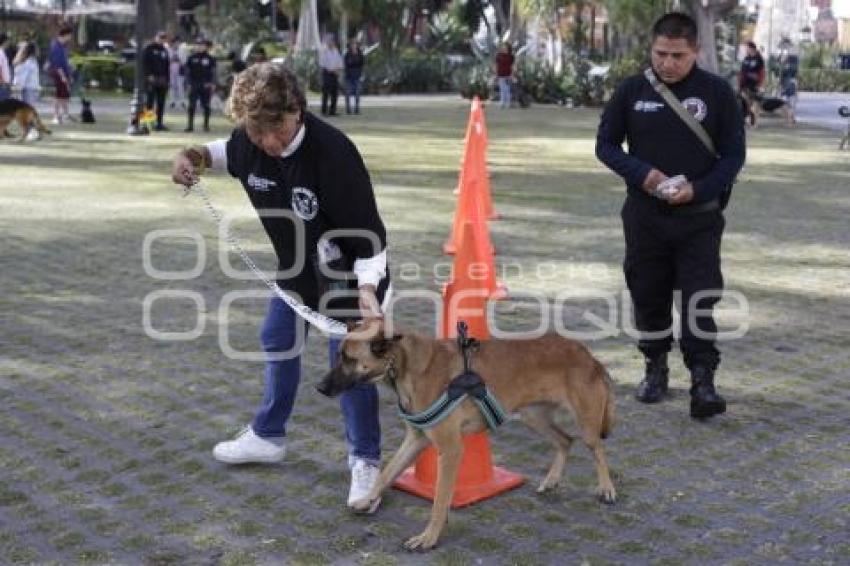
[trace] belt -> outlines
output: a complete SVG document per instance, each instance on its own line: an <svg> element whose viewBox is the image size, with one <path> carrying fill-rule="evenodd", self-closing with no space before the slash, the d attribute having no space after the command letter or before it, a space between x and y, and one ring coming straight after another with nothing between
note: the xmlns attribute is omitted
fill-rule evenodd
<svg viewBox="0 0 850 566"><path fill-rule="evenodd" d="M697 204L672 206L662 203L662 211L668 214L675 215L692 215L716 211L721 209L720 203L718 199L713 199L713 200Z"/></svg>

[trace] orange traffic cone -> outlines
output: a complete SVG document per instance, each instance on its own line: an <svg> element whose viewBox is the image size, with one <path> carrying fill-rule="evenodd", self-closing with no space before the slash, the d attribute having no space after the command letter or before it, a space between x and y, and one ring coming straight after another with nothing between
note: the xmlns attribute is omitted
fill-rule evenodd
<svg viewBox="0 0 850 566"><path fill-rule="evenodd" d="M469 335L483 340L489 338L486 304L489 291L481 286L480 281L471 275L469 267L476 259L476 236L471 221L464 224L462 244L455 258L452 280L444 291L442 338L455 338L457 323L461 318L467 322ZM451 504L452 508L462 507L491 497L519 486L525 481L525 477L492 465L488 434L483 432L464 436L464 450ZM427 447L419 457L414 467L405 471L394 483L397 488L422 497L433 500L436 486L438 470L438 455L435 448Z"/></svg>
<svg viewBox="0 0 850 566"><path fill-rule="evenodd" d="M459 194L464 183L464 179L467 167L474 167L483 181L479 186L484 202L485 217L492 220L500 218L493 208L490 179L487 167L486 157L489 140L484 110L480 100L476 95L472 101L469 119L464 139L464 153L460 163L461 167L458 184L454 190L454 194ZM480 143L471 145L470 141L475 136Z"/></svg>
<svg viewBox="0 0 850 566"><path fill-rule="evenodd" d="M494 258L495 250L491 240L487 223L484 217L483 206L480 193L477 189L479 182L477 176L471 178L470 182L465 184L459 199L452 230L452 234L444 245L444 253L451 255L455 253L459 247L454 238L461 236L460 246L469 245L464 243L466 225L470 225L474 236L470 251L475 255L469 260L463 260L457 257L452 269L461 269L469 271L468 275L474 277L479 283L478 288L487 289L489 298L499 300L507 297L507 289L501 282L497 281Z"/></svg>
<svg viewBox="0 0 850 566"><path fill-rule="evenodd" d="M475 153L479 140L477 136L473 135L469 139L465 149L465 156L459 176L459 192L451 232L443 248L445 254L454 254L459 247L462 236L463 223L472 220L476 220L473 216L478 214L475 201L479 196L471 185L479 174L479 168L476 162Z"/></svg>

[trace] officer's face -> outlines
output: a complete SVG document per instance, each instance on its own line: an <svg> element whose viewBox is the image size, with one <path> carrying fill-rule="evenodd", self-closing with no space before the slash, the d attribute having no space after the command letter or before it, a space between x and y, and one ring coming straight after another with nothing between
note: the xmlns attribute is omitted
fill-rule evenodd
<svg viewBox="0 0 850 566"><path fill-rule="evenodd" d="M651 49L652 67L662 81L669 84L681 81L691 70L696 60L698 53L698 46L690 45L685 38L670 38L663 36L657 36L653 42Z"/></svg>
<svg viewBox="0 0 850 566"><path fill-rule="evenodd" d="M246 132L251 142L267 154L274 157L279 157L287 146L289 146L297 134L301 125L300 112L286 114L282 123L274 127L263 128L250 125L246 125Z"/></svg>

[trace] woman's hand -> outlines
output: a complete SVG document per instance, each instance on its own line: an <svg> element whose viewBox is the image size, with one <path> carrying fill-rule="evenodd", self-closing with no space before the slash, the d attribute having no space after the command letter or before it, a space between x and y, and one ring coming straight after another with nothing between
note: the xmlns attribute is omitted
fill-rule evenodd
<svg viewBox="0 0 850 566"><path fill-rule="evenodd" d="M364 321L371 319L379 319L384 318L377 298L375 285L367 284L359 287L359 308Z"/></svg>

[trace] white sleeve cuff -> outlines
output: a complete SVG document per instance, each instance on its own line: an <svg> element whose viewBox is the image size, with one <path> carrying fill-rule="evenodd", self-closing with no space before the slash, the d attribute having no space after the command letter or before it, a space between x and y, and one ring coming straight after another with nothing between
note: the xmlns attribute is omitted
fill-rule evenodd
<svg viewBox="0 0 850 566"><path fill-rule="evenodd" d="M377 288L378 284L386 275L387 255L385 249L378 254L370 258L364 258L356 259L353 265L353 271L357 278L359 287L370 284Z"/></svg>
<svg viewBox="0 0 850 566"><path fill-rule="evenodd" d="M207 143L206 147L210 154L211 160L210 169L217 171L226 171L227 167L227 157L226 148L227 140L221 139Z"/></svg>

